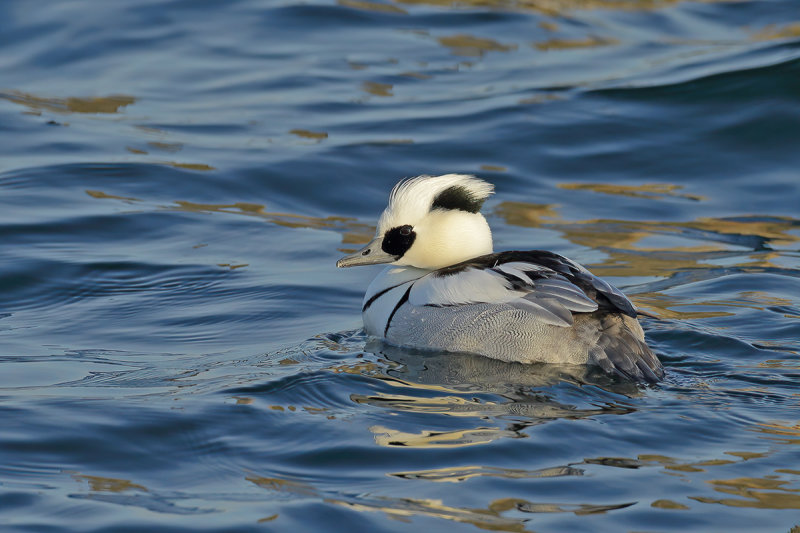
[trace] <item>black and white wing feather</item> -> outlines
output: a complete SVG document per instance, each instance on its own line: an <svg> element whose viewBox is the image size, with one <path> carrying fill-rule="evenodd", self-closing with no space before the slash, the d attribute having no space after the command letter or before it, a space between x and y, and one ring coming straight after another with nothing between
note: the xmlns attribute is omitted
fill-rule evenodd
<svg viewBox="0 0 800 533"><path fill-rule="evenodd" d="M505 252L483 256L433 272L414 282L409 294L409 304L420 306L454 306L480 303L507 304L528 311L544 322L564 328L573 324L573 313L588 313L603 309L635 317L636 313L631 303L620 291L593 275L580 265L554 253L542 251Z"/></svg>

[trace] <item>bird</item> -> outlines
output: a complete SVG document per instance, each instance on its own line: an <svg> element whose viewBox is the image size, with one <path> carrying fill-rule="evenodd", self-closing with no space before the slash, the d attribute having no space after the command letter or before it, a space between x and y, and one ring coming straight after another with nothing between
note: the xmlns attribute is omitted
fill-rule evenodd
<svg viewBox="0 0 800 533"><path fill-rule="evenodd" d="M637 382L656 383L665 377L662 364L646 343L636 307L621 291L572 260L550 251L538 250L493 252L492 230L480 210L495 186L471 174L448 174L437 176L423 175L402 180L391 190L388 205L380 216L374 238L361 249L338 260L337 267L387 264L368 286L361 306L365 333L394 346L434 351L476 354L508 362L598 366L607 373Z"/></svg>

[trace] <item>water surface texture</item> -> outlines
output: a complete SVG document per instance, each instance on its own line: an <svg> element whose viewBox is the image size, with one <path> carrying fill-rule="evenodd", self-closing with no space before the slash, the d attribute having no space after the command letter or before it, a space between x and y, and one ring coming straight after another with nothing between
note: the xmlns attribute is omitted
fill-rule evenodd
<svg viewBox="0 0 800 533"><path fill-rule="evenodd" d="M7 0L0 3L0 529L5 532L408 531L767 531L788 532L800 522L800 13L796 0L681 1L673 0L244 0L220 2L132 0L35 3ZM377 267L337 270L334 260L368 240L391 187L400 177L450 172L473 173L497 184L497 194L485 205L498 250L544 248L568 255L625 290L639 307L659 317L642 320L651 344L664 360L668 378L656 387L640 388L584 370L505 364L477 357L411 352L375 344L361 332L360 300Z"/></svg>

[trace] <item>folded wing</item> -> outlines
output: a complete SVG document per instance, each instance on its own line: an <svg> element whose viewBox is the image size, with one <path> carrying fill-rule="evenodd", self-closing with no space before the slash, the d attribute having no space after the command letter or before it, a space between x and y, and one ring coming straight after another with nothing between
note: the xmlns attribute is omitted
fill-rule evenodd
<svg viewBox="0 0 800 533"><path fill-rule="evenodd" d="M609 293L615 298L621 298L633 309L623 294L568 259L547 252L505 252L480 257L467 262L430 273L415 282L409 294L409 302L413 305L424 306L456 306L480 303L507 304L533 314L540 320L553 325L565 327L573 325L573 313L586 313L598 310L601 304L593 295ZM611 302L605 296L602 303ZM557 271L553 266L561 267Z"/></svg>

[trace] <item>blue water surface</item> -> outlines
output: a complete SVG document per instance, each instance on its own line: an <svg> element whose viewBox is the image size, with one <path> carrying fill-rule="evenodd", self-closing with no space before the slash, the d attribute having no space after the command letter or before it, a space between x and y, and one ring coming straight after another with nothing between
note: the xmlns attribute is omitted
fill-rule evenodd
<svg viewBox="0 0 800 533"><path fill-rule="evenodd" d="M171 0L34 2L0 2L0 529L5 532L440 531L794 531L800 524L800 15L796 0L241 0L222 2ZM666 381L646 389L582 369L524 366L464 355L428 354L383 346L363 335L360 300L377 268L336 270L335 260L368 240L392 185L401 177L451 172L477 174L498 189L485 208L498 249L551 249L579 261L626 291L640 308L658 317L642 319L648 339L666 365Z"/></svg>

